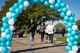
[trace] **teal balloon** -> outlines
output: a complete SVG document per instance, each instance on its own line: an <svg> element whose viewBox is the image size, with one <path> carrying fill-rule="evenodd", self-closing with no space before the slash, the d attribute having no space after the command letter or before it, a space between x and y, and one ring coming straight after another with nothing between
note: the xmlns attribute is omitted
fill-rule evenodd
<svg viewBox="0 0 80 53"><path fill-rule="evenodd" d="M69 27L67 28L71 28L72 27L72 23L70 21L67 26Z"/></svg>
<svg viewBox="0 0 80 53"><path fill-rule="evenodd" d="M64 19L65 21L69 21L69 17L67 16L65 16Z"/></svg>
<svg viewBox="0 0 80 53"><path fill-rule="evenodd" d="M73 22L73 25L76 25L76 22Z"/></svg>
<svg viewBox="0 0 80 53"><path fill-rule="evenodd" d="M62 12L62 8L58 9L58 12L61 13Z"/></svg>
<svg viewBox="0 0 80 53"><path fill-rule="evenodd" d="M33 0L35 4L36 2L37 4L41 2L38 0Z"/></svg>
<svg viewBox="0 0 80 53"><path fill-rule="evenodd" d="M7 53L8 52L8 48L6 47L2 47L2 51L3 53Z"/></svg>
<svg viewBox="0 0 80 53"><path fill-rule="evenodd" d="M68 33L71 33L72 32L72 28L67 28Z"/></svg>
<svg viewBox="0 0 80 53"><path fill-rule="evenodd" d="M11 32L11 30L9 28L5 30L6 35L7 34L10 34Z"/></svg>
<svg viewBox="0 0 80 53"><path fill-rule="evenodd" d="M71 47L67 46L65 47L66 51L71 51L72 50Z"/></svg>
<svg viewBox="0 0 80 53"><path fill-rule="evenodd" d="M55 8L59 9L60 7L60 3L56 3L55 6Z"/></svg>
<svg viewBox="0 0 80 53"><path fill-rule="evenodd" d="M40 0L40 2L44 3L46 1L44 0Z"/></svg>
<svg viewBox="0 0 80 53"><path fill-rule="evenodd" d="M66 21L64 21L64 24L67 25L69 23Z"/></svg>
<svg viewBox="0 0 80 53"><path fill-rule="evenodd" d="M70 15L73 17L75 17L75 14L73 13Z"/></svg>
<svg viewBox="0 0 80 53"><path fill-rule="evenodd" d="M47 1L45 1L44 4L45 6L49 6L49 2Z"/></svg>
<svg viewBox="0 0 80 53"><path fill-rule="evenodd" d="M19 14L21 10L18 8L14 11L18 14Z"/></svg>
<svg viewBox="0 0 80 53"><path fill-rule="evenodd" d="M7 17L3 17L2 20L2 22L6 22L4 23L8 22L9 19Z"/></svg>
<svg viewBox="0 0 80 53"><path fill-rule="evenodd" d="M76 35L78 33L76 31L72 31L71 33L72 35Z"/></svg>
<svg viewBox="0 0 80 53"><path fill-rule="evenodd" d="M1 42L0 44L3 48L4 47L7 45L5 43Z"/></svg>
<svg viewBox="0 0 80 53"><path fill-rule="evenodd" d="M18 0L19 5L20 4L24 4L22 3L26 0Z"/></svg>
<svg viewBox="0 0 80 53"><path fill-rule="evenodd" d="M5 28L6 30L9 26L9 24L7 23L3 23L4 30Z"/></svg>
<svg viewBox="0 0 80 53"><path fill-rule="evenodd" d="M62 3L62 0L56 0L58 4L59 3Z"/></svg>
<svg viewBox="0 0 80 53"><path fill-rule="evenodd" d="M24 10L24 5L20 5L19 8L20 10Z"/></svg>
<svg viewBox="0 0 80 53"><path fill-rule="evenodd" d="M74 41L74 43L73 43L76 47L78 45L78 41Z"/></svg>
<svg viewBox="0 0 80 53"><path fill-rule="evenodd" d="M66 13L68 10L65 6L63 9L62 7L62 11Z"/></svg>
<svg viewBox="0 0 80 53"><path fill-rule="evenodd" d="M1 27L1 32L5 32L5 28L3 27Z"/></svg>
<svg viewBox="0 0 80 53"><path fill-rule="evenodd" d="M66 7L66 4L65 3L61 3L61 7Z"/></svg>
<svg viewBox="0 0 80 53"><path fill-rule="evenodd" d="M11 41L7 41L6 44L6 46L10 47L11 45Z"/></svg>
<svg viewBox="0 0 80 53"><path fill-rule="evenodd" d="M79 36L77 35L75 35L74 38L75 40L79 40Z"/></svg>
<svg viewBox="0 0 80 53"><path fill-rule="evenodd" d="M54 5L50 5L50 8L53 9L55 8Z"/></svg>
<svg viewBox="0 0 80 53"><path fill-rule="evenodd" d="M73 44L74 43L70 42L69 41L68 46L72 48Z"/></svg>
<svg viewBox="0 0 80 53"><path fill-rule="evenodd" d="M60 16L64 18L65 17L65 13L63 11L62 13L61 11Z"/></svg>
<svg viewBox="0 0 80 53"><path fill-rule="evenodd" d="M19 4L17 3L15 3L13 7L14 9L14 10L19 7Z"/></svg>
<svg viewBox="0 0 80 53"><path fill-rule="evenodd" d="M9 10L10 12L14 13L14 9L16 9L14 7L10 7Z"/></svg>
<svg viewBox="0 0 80 53"><path fill-rule="evenodd" d="M12 41L12 35L10 34L9 33L6 37L6 38L8 41Z"/></svg>
<svg viewBox="0 0 80 53"><path fill-rule="evenodd" d="M69 20L70 22L74 22L74 17L70 17Z"/></svg>
<svg viewBox="0 0 80 53"><path fill-rule="evenodd" d="M13 13L12 16L12 18L16 18L17 17L17 13Z"/></svg>
<svg viewBox="0 0 80 53"><path fill-rule="evenodd" d="M5 37L1 37L1 41L2 43L6 43L7 39Z"/></svg>
<svg viewBox="0 0 80 53"><path fill-rule="evenodd" d="M70 39L70 42L74 42L74 37L70 37L69 41Z"/></svg>
<svg viewBox="0 0 80 53"><path fill-rule="evenodd" d="M72 35L73 34L67 33L67 37L70 38Z"/></svg>

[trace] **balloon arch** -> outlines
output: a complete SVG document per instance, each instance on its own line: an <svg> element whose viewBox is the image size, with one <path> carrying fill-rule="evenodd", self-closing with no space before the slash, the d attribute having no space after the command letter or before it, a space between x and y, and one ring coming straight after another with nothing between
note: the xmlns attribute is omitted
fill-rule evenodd
<svg viewBox="0 0 80 53"><path fill-rule="evenodd" d="M13 6L9 8L9 11L5 14L7 15L2 18L2 26L4 27L1 27L1 30L2 34L1 32L0 45L0 51L3 53L10 53L11 48L12 36L12 31L14 30L14 26L13 26L15 22L16 21L18 16L22 11L23 10L24 10L28 7L34 4L44 3L43 4L44 6L48 6L53 10L55 7L57 10L60 14L60 15L64 20L64 24L66 25L67 29L68 32L66 36L67 36L67 43L68 41L66 48L65 46L65 50L69 53L77 53L78 49L78 38L79 40L78 29L77 31L78 28L75 21L74 16L75 16L74 13L73 13L69 10L69 6L62 2L62 0L18 0L18 2L13 5Z"/></svg>

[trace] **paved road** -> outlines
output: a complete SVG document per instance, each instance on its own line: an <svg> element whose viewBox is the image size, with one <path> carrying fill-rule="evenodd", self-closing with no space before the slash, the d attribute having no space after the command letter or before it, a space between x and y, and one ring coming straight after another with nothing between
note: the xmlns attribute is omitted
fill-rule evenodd
<svg viewBox="0 0 80 53"><path fill-rule="evenodd" d="M65 52L64 48L66 44L62 42L58 41L54 38L54 42L53 45L49 43L46 41L45 41L42 43L40 43L40 37L38 36L36 37L35 38L35 42L33 46L30 45L29 41L29 37L25 38L14 38L12 44L12 51L11 49L12 53L66 53L66 50Z"/></svg>

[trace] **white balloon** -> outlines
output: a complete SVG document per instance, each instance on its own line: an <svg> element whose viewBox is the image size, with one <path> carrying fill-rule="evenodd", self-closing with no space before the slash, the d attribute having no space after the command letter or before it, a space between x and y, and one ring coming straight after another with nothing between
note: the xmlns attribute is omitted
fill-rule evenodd
<svg viewBox="0 0 80 53"><path fill-rule="evenodd" d="M54 4L55 2L55 0L49 0L50 5L51 4Z"/></svg>
<svg viewBox="0 0 80 53"><path fill-rule="evenodd" d="M72 51L67 52L70 53L76 53L78 52Z"/></svg>
<svg viewBox="0 0 80 53"><path fill-rule="evenodd" d="M77 52L78 50L78 46L73 46L72 49L73 51Z"/></svg>
<svg viewBox="0 0 80 53"><path fill-rule="evenodd" d="M1 35L1 37L6 37L6 33L4 32L2 32Z"/></svg>
<svg viewBox="0 0 80 53"><path fill-rule="evenodd" d="M14 30L14 26L11 25L10 28L11 32L12 31Z"/></svg>
<svg viewBox="0 0 80 53"><path fill-rule="evenodd" d="M12 18L8 21L9 25L14 25L14 19Z"/></svg>
<svg viewBox="0 0 80 53"><path fill-rule="evenodd" d="M7 12L6 15L6 17L11 18L12 14L11 12Z"/></svg>
<svg viewBox="0 0 80 53"><path fill-rule="evenodd" d="M0 47L0 52L2 52L2 47Z"/></svg>
<svg viewBox="0 0 80 53"><path fill-rule="evenodd" d="M29 6L29 2L27 1L25 1L24 4L25 7L28 7Z"/></svg>
<svg viewBox="0 0 80 53"><path fill-rule="evenodd" d="M69 9L69 7L70 6L66 5L67 9Z"/></svg>
<svg viewBox="0 0 80 53"><path fill-rule="evenodd" d="M67 42L70 42L69 38L67 38Z"/></svg>
<svg viewBox="0 0 80 53"><path fill-rule="evenodd" d="M68 16L72 15L71 14L71 11L69 9L66 14Z"/></svg>
<svg viewBox="0 0 80 53"><path fill-rule="evenodd" d="M78 30L78 29L77 25L73 25L72 28L74 30Z"/></svg>

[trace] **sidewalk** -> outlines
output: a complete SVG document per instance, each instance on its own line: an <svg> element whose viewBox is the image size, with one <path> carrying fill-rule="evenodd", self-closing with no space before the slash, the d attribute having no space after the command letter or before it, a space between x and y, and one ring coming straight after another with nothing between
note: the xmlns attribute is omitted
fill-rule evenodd
<svg viewBox="0 0 80 53"><path fill-rule="evenodd" d="M66 53L66 51L64 49L66 44L62 42L58 41L54 38L54 44L53 45L49 43L46 42L48 41L44 41L44 43L40 43L40 37L35 37L35 41L34 46L31 46L29 42L29 37L27 38L14 38L12 44L12 51L11 49L12 53Z"/></svg>

